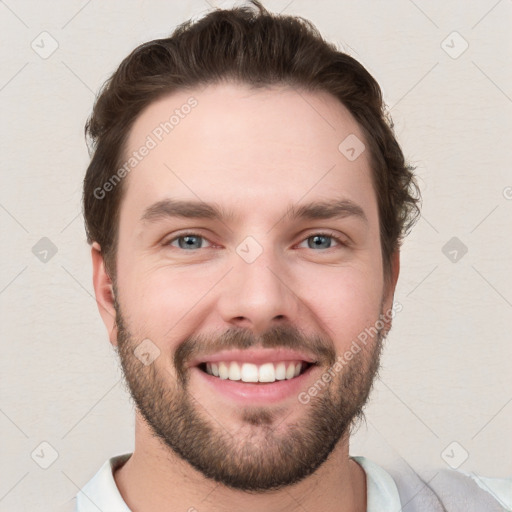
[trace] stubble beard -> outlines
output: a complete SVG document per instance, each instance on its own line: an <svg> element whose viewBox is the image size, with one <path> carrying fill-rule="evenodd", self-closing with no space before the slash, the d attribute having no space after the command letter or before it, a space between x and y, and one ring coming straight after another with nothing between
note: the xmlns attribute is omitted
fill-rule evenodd
<svg viewBox="0 0 512 512"><path fill-rule="evenodd" d="M321 391L306 404L297 403L303 410L299 420L286 422L287 412L279 407L248 407L238 411L238 429L224 427L216 416L214 408L201 406L201 396L194 397L189 388L190 378L186 363L190 357L205 346L204 339L195 337L186 339L178 348L174 356L174 375L166 368L162 369L155 363L145 366L133 353L142 339L135 338L129 330L117 302L118 352L127 388L140 414L152 431L170 450L205 476L230 488L250 492L261 492L280 489L299 482L317 470L328 458L338 443L364 415L363 410L380 366L380 356L385 335L379 330L373 340L356 353L350 362L345 361L343 367ZM269 330L260 338L265 346L285 346L316 347L326 372L334 364L336 357L332 344L324 338L309 339L290 327L277 327ZM255 346L257 338L247 331L231 330L223 336L214 337L214 341L219 347L238 348Z"/></svg>

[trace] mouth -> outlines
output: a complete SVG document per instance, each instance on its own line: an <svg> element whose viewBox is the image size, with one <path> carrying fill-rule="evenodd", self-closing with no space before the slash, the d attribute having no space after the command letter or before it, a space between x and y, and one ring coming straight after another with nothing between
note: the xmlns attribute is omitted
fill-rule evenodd
<svg viewBox="0 0 512 512"><path fill-rule="evenodd" d="M261 364L257 364L246 362L231 361L205 362L199 364L198 368L205 373L211 376L224 380L266 384L297 378L308 370L315 363L299 360L287 360L289 361L267 362Z"/></svg>
<svg viewBox="0 0 512 512"><path fill-rule="evenodd" d="M250 406L274 404L281 403L285 400L292 400L297 397L299 393L310 386L313 380L322 370L320 364L308 354L288 349L247 349L245 350L224 351L211 355L202 357L191 362L190 369L198 380L199 389L208 390L226 403L235 403L239 406Z"/></svg>

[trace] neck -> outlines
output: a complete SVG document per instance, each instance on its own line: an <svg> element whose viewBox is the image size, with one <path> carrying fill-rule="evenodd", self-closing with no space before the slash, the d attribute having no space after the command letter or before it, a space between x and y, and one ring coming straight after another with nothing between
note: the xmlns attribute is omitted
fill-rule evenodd
<svg viewBox="0 0 512 512"><path fill-rule="evenodd" d="M114 479L122 497L130 509L139 512L149 512L155 510L163 512L188 511L229 512L233 510L233 504L247 512L273 512L282 511L291 512L307 510L321 510L325 512L366 512L366 479L364 471L355 461L349 458L349 440L348 435L342 438L325 463L314 473L300 482L279 490L257 493L250 493L232 489L207 478L179 457L151 433L147 425L137 413L136 422L136 443L134 452L127 462L114 472Z"/></svg>

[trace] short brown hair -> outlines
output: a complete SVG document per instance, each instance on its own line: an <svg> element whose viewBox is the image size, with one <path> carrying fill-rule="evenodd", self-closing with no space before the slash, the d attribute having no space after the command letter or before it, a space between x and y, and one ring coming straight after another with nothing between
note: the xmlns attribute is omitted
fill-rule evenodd
<svg viewBox="0 0 512 512"><path fill-rule="evenodd" d="M394 135L391 118L387 115L378 83L359 62L324 40L311 22L301 17L278 15L268 12L258 0L251 0L252 5L226 10L217 9L195 22L189 20L177 27L170 37L151 41L136 48L105 83L95 103L93 111L85 126L85 132L90 144L91 160L84 179L83 206L88 243L96 241L100 244L108 274L115 279L115 262L120 206L124 189L121 183L99 199L97 192L109 179L122 163L125 145L134 122L143 109L158 98L176 91L231 80L256 88L277 85L286 85L304 90L328 92L338 99L351 113L361 128L370 153L373 183L378 203L380 234L385 277L389 277L392 255L399 247L402 240L419 216L420 193L413 174L414 167L406 164L402 151Z"/></svg>

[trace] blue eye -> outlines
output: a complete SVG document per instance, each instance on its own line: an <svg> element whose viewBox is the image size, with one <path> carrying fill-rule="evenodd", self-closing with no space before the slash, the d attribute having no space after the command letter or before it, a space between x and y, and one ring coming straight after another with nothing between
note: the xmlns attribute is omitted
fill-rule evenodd
<svg viewBox="0 0 512 512"><path fill-rule="evenodd" d="M315 235L307 239L309 240L307 241L312 240L312 247L309 248L330 248L332 240L332 237L331 237L324 235Z"/></svg>
<svg viewBox="0 0 512 512"><path fill-rule="evenodd" d="M169 241L167 245L171 246L176 247L173 243L178 240L178 246L177 248L186 250L189 249L193 250L202 248L201 240L207 240L203 236L192 233L187 233L179 236Z"/></svg>
<svg viewBox="0 0 512 512"><path fill-rule="evenodd" d="M331 248L333 239L336 243L336 244L341 246L345 245L339 238L331 234L323 233L317 233L310 236L303 241L308 241L308 248L315 249L313 248L327 249Z"/></svg>
<svg viewBox="0 0 512 512"><path fill-rule="evenodd" d="M164 245L187 251L191 251L206 248L203 242L207 242L209 247L212 245L206 238L196 233L189 232L191 233L184 233L172 239ZM334 246L343 246L347 245L344 241L330 233L315 233L304 239L301 243L307 242L307 248L312 249L321 249L326 250L333 247L332 240L336 241Z"/></svg>

